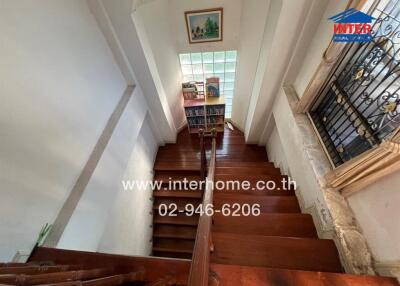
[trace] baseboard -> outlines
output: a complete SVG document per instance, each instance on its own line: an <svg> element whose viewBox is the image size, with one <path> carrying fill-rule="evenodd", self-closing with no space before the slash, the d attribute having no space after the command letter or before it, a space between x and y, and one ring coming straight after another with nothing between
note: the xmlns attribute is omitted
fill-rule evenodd
<svg viewBox="0 0 400 286"><path fill-rule="evenodd" d="M232 119L227 119L224 121L231 123L234 128L242 132L243 134L244 132L244 130L243 129L238 127L238 123L237 125Z"/></svg>
<svg viewBox="0 0 400 286"><path fill-rule="evenodd" d="M185 122L178 128L177 129L178 134L180 132L184 129L187 128L187 122Z"/></svg>
<svg viewBox="0 0 400 286"><path fill-rule="evenodd" d="M400 261L377 261L375 262L374 263L374 268L377 273L382 276L392 277L396 277L400 284Z"/></svg>
<svg viewBox="0 0 400 286"><path fill-rule="evenodd" d="M317 231L318 237L322 239L331 239L335 236L334 235L333 225L331 225L322 218L322 214L323 210L315 203L308 207L306 206L305 201L302 194L301 189L297 188L295 192L297 198L299 203L300 208L302 212L302 213L306 213L311 215L313 219L314 224Z"/></svg>

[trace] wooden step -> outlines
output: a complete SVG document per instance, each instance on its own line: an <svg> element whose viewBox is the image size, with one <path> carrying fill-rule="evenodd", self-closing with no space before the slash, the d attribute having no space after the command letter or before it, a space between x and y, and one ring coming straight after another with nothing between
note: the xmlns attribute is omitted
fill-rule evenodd
<svg viewBox="0 0 400 286"><path fill-rule="evenodd" d="M200 162L199 160L189 161L174 161L170 162L160 161L159 160L155 162L154 169L156 171L200 171Z"/></svg>
<svg viewBox="0 0 400 286"><path fill-rule="evenodd" d="M202 197L202 192L197 190L193 191L189 190L179 190L171 191L163 190L153 191L153 196L157 198L196 198L201 199Z"/></svg>
<svg viewBox="0 0 400 286"><path fill-rule="evenodd" d="M231 166L229 167L218 167L214 170L216 175L226 174L224 175L233 174L242 174L254 176L255 175L269 175L267 174L281 175L280 169L273 166L263 167L255 167L257 166L249 167L241 167Z"/></svg>
<svg viewBox="0 0 400 286"><path fill-rule="evenodd" d="M194 226L171 225L155 225L153 233L153 237L162 238L166 238L187 239L193 239L193 241L196 237L197 228Z"/></svg>
<svg viewBox="0 0 400 286"><path fill-rule="evenodd" d="M177 162L177 161L182 162L188 161L189 162L196 161L200 161L200 153L188 153L182 150L181 152L168 152L170 151L164 152L160 152L160 150L157 154L157 161L161 161L166 162L170 161Z"/></svg>
<svg viewBox="0 0 400 286"><path fill-rule="evenodd" d="M258 196L243 194L219 193L215 193L214 198L214 209L221 209L225 203L231 205L237 203L241 205L246 204L254 205L255 204L259 204L262 213L301 213L300 208L296 197L292 196Z"/></svg>
<svg viewBox="0 0 400 286"><path fill-rule="evenodd" d="M197 226L198 224L199 217L197 216L187 216L184 214L178 214L178 216L160 216L159 214L155 214L153 220L154 224L163 224L176 225Z"/></svg>
<svg viewBox="0 0 400 286"><path fill-rule="evenodd" d="M229 286L233 285L238 286L397 286L399 285L394 278L381 277L377 276L355 275L335 273L303 271L296 270L276 269L261 267L255 267L235 265L215 264L211 264L210 270L219 278L219 286Z"/></svg>
<svg viewBox="0 0 400 286"><path fill-rule="evenodd" d="M226 216L218 213L213 216L212 232L216 232L233 233L245 235L281 236L286 237L304 237L317 238L317 234L311 215L307 214L277 214L273 213L267 214L262 214L256 217L252 216L246 217L242 216L238 217Z"/></svg>
<svg viewBox="0 0 400 286"><path fill-rule="evenodd" d="M255 185L257 181L270 181L268 180L274 181L278 184L279 183L281 183L283 178L287 179L288 181L288 176L284 176L279 173L272 174L272 173L262 175L252 174L235 174L231 173L233 174L216 174L215 177L216 180L227 181L247 181L254 182L254 186Z"/></svg>
<svg viewBox="0 0 400 286"><path fill-rule="evenodd" d="M200 175L187 175L179 173L177 174L170 172L172 173L164 173L160 174L156 173L156 174L154 177L154 181L166 183L170 182L179 181L184 181L185 179L190 182L191 181L200 181Z"/></svg>
<svg viewBox="0 0 400 286"><path fill-rule="evenodd" d="M192 253L178 253L174 252L156 251L153 250L153 252L152 256L159 257L171 258L180 259L186 259L190 260L192 257ZM178 284L181 285L186 285L184 284Z"/></svg>
<svg viewBox="0 0 400 286"><path fill-rule="evenodd" d="M192 205L196 209L198 205L202 203L201 199L199 198L174 198L162 197L160 198L156 198L154 202L153 209L159 209L159 206L163 204L172 209L176 206L177 206L178 210L185 210L185 209L187 205Z"/></svg>
<svg viewBox="0 0 400 286"><path fill-rule="evenodd" d="M226 161L216 162L216 166L217 168L222 167L251 167L264 168L262 167L270 168L274 168L274 164L270 162L264 161L259 162L249 161L245 161L244 159L244 161L232 163L228 161Z"/></svg>
<svg viewBox="0 0 400 286"><path fill-rule="evenodd" d="M283 176L279 174L257 175L233 174L215 174L215 181L221 181L226 182L231 184L235 183L241 186L245 183L249 185L250 190L255 190L259 189L264 190L278 190L295 189L295 185L294 185L292 180L290 180L287 176Z"/></svg>
<svg viewBox="0 0 400 286"><path fill-rule="evenodd" d="M245 195L262 196L292 196L296 195L294 190L229 190L231 189L225 190L220 190L216 189L215 191L214 189L214 194L220 193L231 194L236 194L240 195L241 194Z"/></svg>
<svg viewBox="0 0 400 286"><path fill-rule="evenodd" d="M264 162L268 159L266 155L262 156L256 154L236 153L231 153L229 154L217 154L216 156L216 160L217 162L221 162L225 161L226 162L230 162L230 164L234 164L241 161L246 160L258 162Z"/></svg>
<svg viewBox="0 0 400 286"><path fill-rule="evenodd" d="M155 238L153 241L153 251L162 252L177 253L181 253L192 254L194 246L194 241L192 240L179 239L163 238Z"/></svg>
<svg viewBox="0 0 400 286"><path fill-rule="evenodd" d="M338 254L334 242L330 240L325 240L310 238L298 238L278 237L254 235L242 235L227 233L212 232L212 237L214 245L214 251L211 256L211 263L244 265L249 266L257 266L298 270L333 272L341 272L342 270Z"/></svg>

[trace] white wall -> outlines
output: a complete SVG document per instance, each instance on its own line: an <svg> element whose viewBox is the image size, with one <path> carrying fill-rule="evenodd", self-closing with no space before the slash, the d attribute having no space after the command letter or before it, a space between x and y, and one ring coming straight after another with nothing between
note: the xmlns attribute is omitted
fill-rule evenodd
<svg viewBox="0 0 400 286"><path fill-rule="evenodd" d="M124 191L120 188L118 188L114 205L110 214L97 251L103 252L128 255L139 255L146 256L151 254L152 246L150 241L152 237L152 217L151 212L153 203L150 199L152 196L152 189L140 189L136 188L132 190ZM126 170L123 176L123 180L152 180L153 176L152 170L157 150L157 145L149 123L149 117L147 116L144 121L134 148L129 160Z"/></svg>
<svg viewBox="0 0 400 286"><path fill-rule="evenodd" d="M276 18L270 11L271 0L247 0L242 3L242 8L240 32L240 39L238 47L238 59L236 77L236 82L232 110L232 120L239 129L244 130L246 117L247 113L257 70L264 53L260 54L262 47L264 36L273 26L273 23Z"/></svg>
<svg viewBox="0 0 400 286"><path fill-rule="evenodd" d="M265 125L271 113L272 106L275 98L283 82L282 82L295 47L306 18L308 10L312 2L311 0L301 0L295 1L283 0L281 8L277 5L279 15L273 14L279 17L276 22L276 28L264 35L264 41L269 36L271 40L264 44L261 52L265 58L259 61L264 63L258 66L256 76L246 120L245 131L246 141L252 143L259 143L262 136Z"/></svg>
<svg viewBox="0 0 400 286"><path fill-rule="evenodd" d="M279 135L278 130L276 126L275 120L273 120L273 128L267 143L266 148L268 156L269 161L274 163L274 167L280 168L281 172L286 175L290 175L290 170L289 166L283 146L282 141Z"/></svg>
<svg viewBox="0 0 400 286"><path fill-rule="evenodd" d="M170 10L168 1L151 1L151 2L138 6L133 13L133 17L138 19L135 21L140 21L145 33L142 37L146 37L149 43L148 49L145 53L150 53L154 60L157 72L161 81L163 91L167 99L174 121L176 127L179 128L185 124L185 117L183 107L183 99L181 92L182 75L177 51L173 35L175 35L170 28L170 16L165 12Z"/></svg>
<svg viewBox="0 0 400 286"><path fill-rule="evenodd" d="M400 263L400 226L399 217L400 195L399 189L400 183L400 173L397 172L374 183L363 190L349 197L348 201L367 240L374 257L379 262L395 262Z"/></svg>
<svg viewBox="0 0 400 286"><path fill-rule="evenodd" d="M291 65L292 69L296 69L297 75L293 83L294 86L299 96L301 97L320 63L324 52L331 40L333 35L333 24L328 18L341 12L344 11L348 1L346 0L340 0L338 1L320 1L323 2L328 2L328 3L317 8L325 8L325 11L321 17L309 17L314 20L319 20L318 23L312 23L315 32L311 33L308 31L304 31L304 35L302 38L303 44L306 43L306 50L305 54L303 49L300 54L295 57L300 61L294 65L296 66ZM307 33L313 37L311 38L305 38Z"/></svg>
<svg viewBox="0 0 400 286"><path fill-rule="evenodd" d="M158 127L160 137L166 142L174 142L176 138L176 129L173 116L157 70L153 58L148 56L146 52L147 46L147 42L142 42L139 36L142 32L142 27L137 27L132 16L133 0L127 0L110 1L102 0L87 0L109 44L113 49L114 53L121 68L126 75L128 69L130 74L125 76L128 78L133 77L136 84L140 86L150 110L152 119Z"/></svg>
<svg viewBox="0 0 400 286"><path fill-rule="evenodd" d="M31 249L42 226L53 221L74 184L88 158L108 119L126 88L126 83L114 61L108 46L85 2L78 0L50 0L24 1L0 0L1 63L0 76L0 163L1 196L0 203L0 261L10 260L18 249Z"/></svg>
<svg viewBox="0 0 400 286"><path fill-rule="evenodd" d="M298 188L301 192L303 201L302 202L305 209L312 207L317 203L324 203L324 198L320 189L320 186L315 175L309 158L306 154L304 149L308 142L303 142L299 127L294 117L283 89L280 89L273 107L273 114L276 124L278 134L281 139L280 142L272 139L268 141L269 146L266 148L270 150L280 148L275 145L281 143L284 153L281 158L275 157L275 161L287 162L291 175L297 183ZM327 228L331 222L328 216L324 222ZM270 153L269 156L274 157Z"/></svg>
<svg viewBox="0 0 400 286"><path fill-rule="evenodd" d="M137 177L144 174L144 179L151 179L150 173L154 160L158 145L151 131L146 102L140 90L136 90L129 102L115 130L113 135L104 152L57 246L61 248L94 251L101 249L121 253L120 250L129 250L130 255L134 249L121 243L119 246L119 240L125 241L124 234L133 231L139 233L149 233L148 226L130 224L130 222L142 219L145 223L152 207L144 195L121 202L121 197L129 195L123 193L121 181L131 176ZM118 207L141 210L137 213L133 211L123 214L119 213ZM147 148L143 149L143 140L147 140ZM123 221L117 221L119 215L125 216ZM113 237L107 233L111 231L117 231ZM102 237L105 237L102 246L100 247ZM137 254L143 254L144 248ZM131 244L139 243L133 240Z"/></svg>

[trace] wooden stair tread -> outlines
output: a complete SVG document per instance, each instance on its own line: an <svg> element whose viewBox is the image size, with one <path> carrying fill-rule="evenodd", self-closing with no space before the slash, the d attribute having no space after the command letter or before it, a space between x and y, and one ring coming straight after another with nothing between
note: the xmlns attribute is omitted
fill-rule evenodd
<svg viewBox="0 0 400 286"><path fill-rule="evenodd" d="M292 190L214 190L214 195L217 194L231 194L242 195L261 196L294 196L296 191Z"/></svg>
<svg viewBox="0 0 400 286"><path fill-rule="evenodd" d="M287 181L287 176L286 176L279 174L274 174L272 173L260 175L254 174L245 174L241 173L243 174L216 174L215 177L217 180L228 181L226 180L245 181L267 181L269 180L282 182L280 181L285 177Z"/></svg>
<svg viewBox="0 0 400 286"><path fill-rule="evenodd" d="M272 236L297 237L308 237L317 238L317 234L311 215L307 214L269 213L263 213L256 217L251 215L247 217L243 216L238 217L226 216L219 213L214 215L213 220L212 231L218 232L255 235Z"/></svg>
<svg viewBox="0 0 400 286"><path fill-rule="evenodd" d="M255 161L257 162L251 161L246 161L244 160L240 162L235 162L233 165L232 162L226 161L217 161L216 164L216 168L223 167L233 167L231 166L238 167L255 167L260 168L265 167L270 168L274 167L274 164L270 162L264 161Z"/></svg>
<svg viewBox="0 0 400 286"><path fill-rule="evenodd" d="M153 191L153 196L156 197L160 198L162 197L171 198L169 197L176 198L197 198L201 199L202 198L202 194L201 191L195 190L194 191L188 190L181 191L177 190L171 191L163 190Z"/></svg>
<svg viewBox="0 0 400 286"><path fill-rule="evenodd" d="M190 176L183 174L176 174L170 173L172 174L168 174L162 173L164 174L156 174L154 177L154 181L162 182L167 183L170 181L182 181L186 178L187 181L199 181L200 179L200 175L196 176L197 175L188 175Z"/></svg>
<svg viewBox="0 0 400 286"><path fill-rule="evenodd" d="M257 166L249 167L241 167L232 166L228 167L217 167L215 170L215 174L218 175L227 174L225 175L232 174L236 174L257 175L261 175L276 174L281 175L280 170L278 169L273 166L255 167Z"/></svg>
<svg viewBox="0 0 400 286"><path fill-rule="evenodd" d="M377 276L357 275L323 272L317 272L296 270L276 269L261 267L242 266L238 265L212 264L210 268L219 278L219 286L229 286L233 285L238 286L319 286L392 286L399 285L394 278L381 277Z"/></svg>
<svg viewBox="0 0 400 286"><path fill-rule="evenodd" d="M197 216L193 216L179 215L174 217L166 216L155 215L154 218L153 222L157 224L163 224L180 225L197 226L198 224L199 217Z"/></svg>
<svg viewBox="0 0 400 286"><path fill-rule="evenodd" d="M180 253L186 253L191 254L193 251L194 245L194 241L192 240L187 240L179 239L179 240L167 238L158 238L154 240L153 245L153 251L161 252Z"/></svg>
<svg viewBox="0 0 400 286"><path fill-rule="evenodd" d="M185 226L163 225L156 225L154 229L153 234L154 237L165 238L187 239L195 239L197 231L196 227L190 226Z"/></svg>
<svg viewBox="0 0 400 286"><path fill-rule="evenodd" d="M228 204L233 205L234 203L245 204L251 204L249 205L259 204L262 213L300 213L300 208L296 196L258 196L245 194L231 193L215 193L214 198L214 208L217 209L222 208L224 204Z"/></svg>
<svg viewBox="0 0 400 286"><path fill-rule="evenodd" d="M155 162L155 164L153 168L155 171L180 171L184 172L187 171L200 171L200 164L199 160L187 161L160 161L160 160Z"/></svg>
<svg viewBox="0 0 400 286"><path fill-rule="evenodd" d="M178 259L185 259L189 261L192 259L192 253L185 253L169 252L163 251L157 252L159 251L153 251L153 255L151 256L160 257L171 259L171 258ZM181 284L178 285L187 285L183 283Z"/></svg>
<svg viewBox="0 0 400 286"><path fill-rule="evenodd" d="M274 268L280 268L298 270L320 271L329 272L341 272L342 270L338 254L334 242L330 240L326 240L310 238L296 238L250 235L242 235L227 233L212 232L214 247L214 251L211 256L212 263L227 264L232 264L252 266L260 266Z"/></svg>

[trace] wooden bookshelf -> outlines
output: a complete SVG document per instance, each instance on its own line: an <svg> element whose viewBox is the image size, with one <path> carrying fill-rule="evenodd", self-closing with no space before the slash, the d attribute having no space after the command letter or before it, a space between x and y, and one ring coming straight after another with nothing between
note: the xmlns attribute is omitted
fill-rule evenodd
<svg viewBox="0 0 400 286"><path fill-rule="evenodd" d="M188 82L182 84L182 93L184 100L184 108L190 134L191 133L198 133L200 129L202 129L207 132L211 131L214 127L218 132L224 132L225 110L225 104L223 96L215 97L211 97L205 96L204 87L205 87L203 82Z"/></svg>
<svg viewBox="0 0 400 286"><path fill-rule="evenodd" d="M189 131L191 133L198 133L201 128L207 132L208 132L215 128L216 128L217 132L224 132L225 110L225 105L223 97L217 97L213 98L210 98L194 100L185 100L184 102L185 114L187 119Z"/></svg>
<svg viewBox="0 0 400 286"><path fill-rule="evenodd" d="M207 122L206 131L210 131L214 128L216 128L217 132L224 132L225 114L225 104L223 96L218 96L220 97L206 97L205 102L206 124Z"/></svg>

